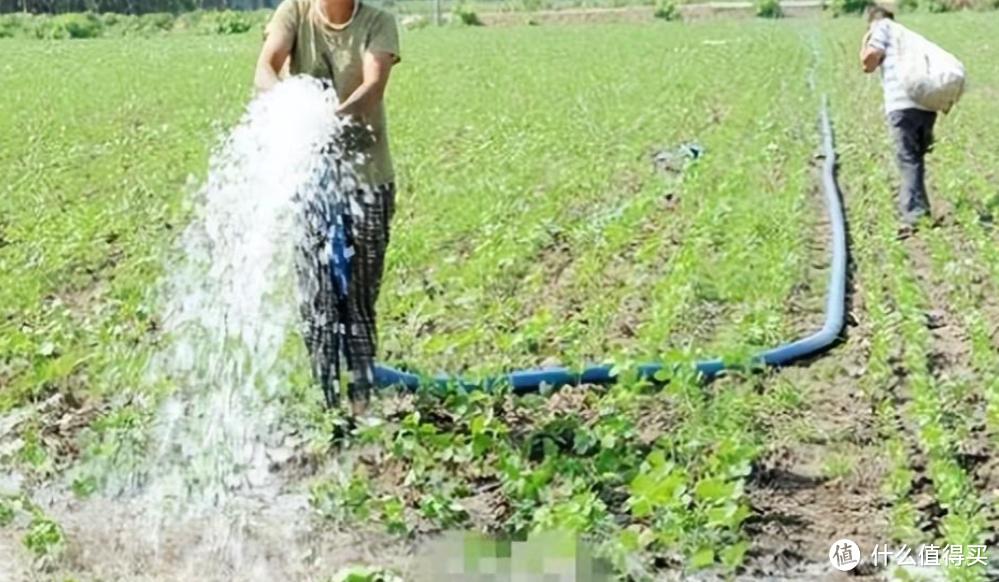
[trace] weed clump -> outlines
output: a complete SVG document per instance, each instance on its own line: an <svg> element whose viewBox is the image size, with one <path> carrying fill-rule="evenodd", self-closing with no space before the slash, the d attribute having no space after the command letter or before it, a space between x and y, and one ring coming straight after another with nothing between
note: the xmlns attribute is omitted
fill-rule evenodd
<svg viewBox="0 0 999 582"><path fill-rule="evenodd" d="M755 0L754 7L756 16L762 18L769 18L773 19L782 18L784 14L779 0Z"/></svg>
<svg viewBox="0 0 999 582"><path fill-rule="evenodd" d="M675 21L680 20L682 16L676 3L674 0L656 0L654 7L654 16L656 18L668 21Z"/></svg>
<svg viewBox="0 0 999 582"><path fill-rule="evenodd" d="M455 4L452 13L452 22L466 26L480 26L483 24L474 9L466 2L463 0Z"/></svg>
<svg viewBox="0 0 999 582"><path fill-rule="evenodd" d="M834 0L828 5L834 17L850 14L863 14L868 8L874 4L873 0Z"/></svg>

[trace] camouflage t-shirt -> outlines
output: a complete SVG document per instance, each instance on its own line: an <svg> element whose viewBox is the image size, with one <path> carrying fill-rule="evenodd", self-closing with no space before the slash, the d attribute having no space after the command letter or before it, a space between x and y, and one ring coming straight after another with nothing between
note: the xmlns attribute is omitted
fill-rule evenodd
<svg viewBox="0 0 999 582"><path fill-rule="evenodd" d="M283 30L293 39L289 71L292 75L305 74L318 78L331 80L341 102L347 99L363 82L363 56L366 51L391 53L399 63L400 58L398 26L393 15L357 0L352 18L344 25L334 25L324 17L316 0L283 0L268 23L266 31ZM385 184L394 180L394 171L390 153L384 104L380 103L358 121L371 128L374 140L362 152L367 159L358 169L359 176L373 187Z"/></svg>

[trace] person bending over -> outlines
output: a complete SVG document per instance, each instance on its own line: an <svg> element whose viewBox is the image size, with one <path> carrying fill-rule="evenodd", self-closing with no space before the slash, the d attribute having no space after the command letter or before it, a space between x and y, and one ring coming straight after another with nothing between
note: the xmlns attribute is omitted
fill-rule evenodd
<svg viewBox="0 0 999 582"><path fill-rule="evenodd" d="M893 12L883 7L874 5L868 12L869 29L863 40L860 58L864 73L872 73L881 68L885 110L889 128L895 144L897 162L901 175L901 184L898 202L902 223L899 234L904 237L912 233L921 219L930 218L930 205L925 186L925 156L932 149L937 113L921 107L909 98L899 76L899 53Z"/></svg>

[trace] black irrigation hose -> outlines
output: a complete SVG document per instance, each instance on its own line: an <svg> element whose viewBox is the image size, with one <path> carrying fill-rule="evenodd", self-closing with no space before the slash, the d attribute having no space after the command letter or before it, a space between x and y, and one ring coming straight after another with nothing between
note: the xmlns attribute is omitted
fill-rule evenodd
<svg viewBox="0 0 999 582"><path fill-rule="evenodd" d="M787 365L823 352L836 343L844 325L845 298L847 279L847 246L845 217L835 173L837 160L832 128L828 110L828 98L823 96L820 114L820 124L824 162L822 174L822 183L832 234L831 268L829 276L824 326L811 335L760 353L753 360L754 364L774 367ZM441 389L456 386L469 390L489 390L501 385L509 385L516 394L538 391L543 386L554 388L573 385L610 384L618 381L611 365L591 366L577 373L560 367L516 371L499 376L476 381L445 374L429 378L397 370L387 366L377 365L374 372L375 384L381 388L396 387L415 390L422 386L436 387ZM744 367L727 364L720 359L696 362L696 369L706 379L711 379L728 369ZM659 363L650 363L637 366L639 378L655 381L657 374L669 365Z"/></svg>

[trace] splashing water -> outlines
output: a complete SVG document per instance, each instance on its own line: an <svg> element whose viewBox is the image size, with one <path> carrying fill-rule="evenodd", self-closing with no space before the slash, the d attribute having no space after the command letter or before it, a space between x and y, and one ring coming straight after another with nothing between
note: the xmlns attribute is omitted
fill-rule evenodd
<svg viewBox="0 0 999 582"><path fill-rule="evenodd" d="M284 348L296 323L293 249L300 232L298 217L299 194L322 192L327 156L321 150L343 129L333 114L336 95L312 79L298 78L284 82L251 103L244 117L211 162L208 180L199 196L198 214L180 241L185 261L168 276L164 328L171 340L171 348L153 361L152 374L169 377L179 388L161 410L154 473L147 476L150 492L182 504L185 510L219 506L232 491L265 486L268 476L266 447L279 437L279 399L292 371Z"/></svg>
<svg viewBox="0 0 999 582"><path fill-rule="evenodd" d="M314 78L290 78L251 102L243 118L213 155L207 180L195 198L195 218L179 240L179 262L170 266L162 286L165 347L150 363L147 380L175 387L155 416L152 449L144 466L107 488L111 498L95 499L59 516L60 521L79 534L79 563L101 563L95 575L146 580L149 571L161 571L151 579L291 579L301 573L301 565L330 550L305 539L312 535L308 525L308 506L299 490L290 494L286 476L272 472L275 450L288 459L291 436L281 417L293 374L300 373L306 362L289 356L289 344L302 341L295 331L300 316L296 304L295 248L303 236L302 209L321 195L328 201L352 201L344 193L358 191L354 168L361 158L346 159L338 145L351 129L334 114L336 95ZM114 560L93 556L114 548ZM356 216L360 207L351 203L350 209Z"/></svg>

